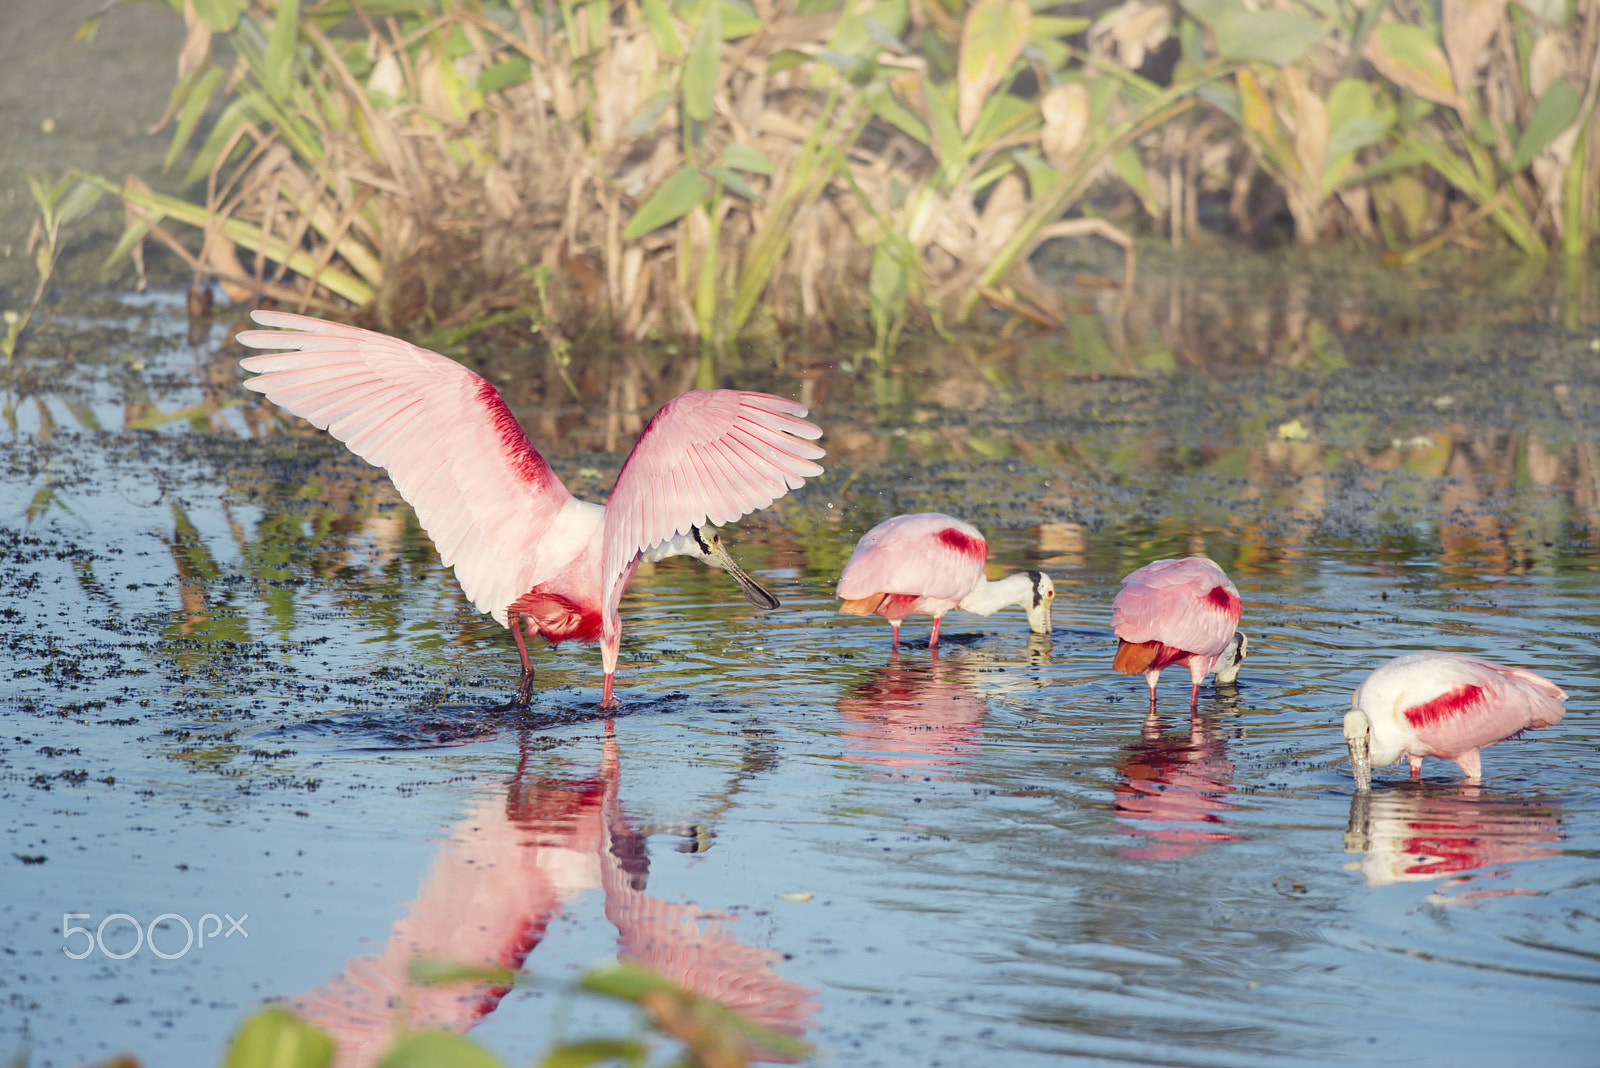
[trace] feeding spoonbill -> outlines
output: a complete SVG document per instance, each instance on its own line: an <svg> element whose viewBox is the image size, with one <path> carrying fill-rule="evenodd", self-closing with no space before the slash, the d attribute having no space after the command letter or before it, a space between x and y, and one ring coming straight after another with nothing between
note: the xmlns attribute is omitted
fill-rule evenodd
<svg viewBox="0 0 1600 1068"><path fill-rule="evenodd" d="M1247 652L1247 638L1236 630L1242 610L1238 592L1219 565L1204 556L1154 561L1126 576L1113 605L1112 628L1120 641L1113 667L1120 672L1144 675L1149 688L1151 713L1156 709L1156 687L1162 669L1175 664L1187 666L1192 679L1190 711L1198 708L1198 690L1203 678L1215 668L1218 683L1232 683Z"/></svg>
<svg viewBox="0 0 1600 1068"><path fill-rule="evenodd" d="M942 615L955 608L986 616L1008 606L1024 607L1032 631L1047 635L1052 629L1050 612L1055 593L1051 578L1040 571L1016 572L992 583L983 578L988 546L981 533L969 523L940 513L918 513L893 517L875 526L858 541L836 587L841 613L882 616L888 620L897 646L900 624L913 613L933 616L929 648L936 648Z"/></svg>
<svg viewBox="0 0 1600 1068"><path fill-rule="evenodd" d="M1430 651L1405 654L1386 663L1368 675L1352 696L1352 710L1344 716L1343 727L1357 789L1370 788L1372 767L1390 765L1405 756L1413 778L1419 777L1423 756L1455 760L1471 782L1481 777L1480 749L1529 729L1560 723L1567 694L1544 677L1524 669L1504 666L1463 654Z"/></svg>
<svg viewBox="0 0 1600 1068"><path fill-rule="evenodd" d="M772 395L732 390L692 391L667 402L650 421L622 467L606 506L579 501L570 494L526 436L498 391L486 380L450 359L387 335L289 313L255 310L253 320L274 330L245 331L237 339L249 347L282 351L245 358L240 366L259 375L243 384L344 442L354 453L387 470L472 602L513 632L523 665L516 703L525 706L532 692L533 670L523 637L541 634L550 642L600 640L604 671L602 708L614 708L613 678L620 649L620 596L640 563L686 554L730 572L753 604L772 609L778 602L739 569L706 523L721 525L767 505L821 472L820 429L805 419L806 407Z"/></svg>

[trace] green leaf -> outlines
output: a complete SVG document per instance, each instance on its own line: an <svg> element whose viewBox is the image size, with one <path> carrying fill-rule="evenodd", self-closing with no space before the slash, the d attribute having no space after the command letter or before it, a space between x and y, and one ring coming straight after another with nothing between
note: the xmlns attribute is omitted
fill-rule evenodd
<svg viewBox="0 0 1600 1068"><path fill-rule="evenodd" d="M1041 197L1053 186L1060 176L1059 172L1049 165L1039 153L1030 148L1020 148L1012 151L1012 156L1021 167L1027 178L1031 198L1036 199Z"/></svg>
<svg viewBox="0 0 1600 1068"><path fill-rule="evenodd" d="M961 34L957 75L959 128L964 132L972 132L984 105L1018 57L1028 39L1032 13L1023 0L977 0L966 14Z"/></svg>
<svg viewBox="0 0 1600 1068"><path fill-rule="evenodd" d="M666 179L643 205L626 226L622 235L624 240L636 238L677 220L708 199L712 191L711 184L697 168L685 166Z"/></svg>
<svg viewBox="0 0 1600 1068"><path fill-rule="evenodd" d="M283 103L287 100L293 81L295 50L299 35L298 0L279 0L263 65L257 72L263 86L275 101Z"/></svg>
<svg viewBox="0 0 1600 1068"><path fill-rule="evenodd" d="M69 226L88 213L100 199L101 190L89 182L81 181L58 204L56 221L59 226Z"/></svg>
<svg viewBox="0 0 1600 1068"><path fill-rule="evenodd" d="M219 156L230 141L235 130L250 119L252 104L248 96L239 96L227 104L213 125L211 133L194 158L184 180L185 184L193 182L208 174Z"/></svg>
<svg viewBox="0 0 1600 1068"><path fill-rule="evenodd" d="M1413 92L1423 99L1453 107L1457 102L1456 89L1445 53L1428 31L1420 27L1396 22L1382 22L1375 27L1366 45L1365 57L1390 81Z"/></svg>
<svg viewBox="0 0 1600 1068"><path fill-rule="evenodd" d="M1392 123L1392 114L1380 113L1374 102L1370 87L1361 79L1351 78L1342 80L1335 85L1328 96L1326 110L1329 134L1324 156L1330 161L1347 152L1352 152L1375 143L1382 139Z"/></svg>
<svg viewBox="0 0 1600 1068"><path fill-rule="evenodd" d="M658 52L665 58L678 58L684 55L684 48L674 20L662 0L641 0L641 6Z"/></svg>
<svg viewBox="0 0 1600 1068"><path fill-rule="evenodd" d="M159 223L164 217L163 213L152 211L146 213L146 218L129 222L112 251L104 260L101 267L102 272L107 272L123 257L129 254L135 245L148 235L151 224Z"/></svg>
<svg viewBox="0 0 1600 1068"><path fill-rule="evenodd" d="M634 137L642 135L652 129L663 114L678 98L678 92L662 90L651 95L629 122L623 132L623 137Z"/></svg>
<svg viewBox="0 0 1600 1068"><path fill-rule="evenodd" d="M735 171L725 166L713 165L705 168L706 174L722 184L726 188L740 196L757 203L764 203L764 200L746 180Z"/></svg>
<svg viewBox="0 0 1600 1068"><path fill-rule="evenodd" d="M409 978L416 983L428 985L458 982L486 982L501 986L509 986L515 982L517 975L515 970L508 967L471 964L420 957L412 960L408 968Z"/></svg>
<svg viewBox="0 0 1600 1068"><path fill-rule="evenodd" d="M1083 33L1091 24L1091 20L1085 18L1052 16L1033 14L1028 36L1032 42L1053 41Z"/></svg>
<svg viewBox="0 0 1600 1068"><path fill-rule="evenodd" d="M189 143L198 124L226 76L224 69L212 66L200 73L184 104L184 109L176 126L163 166L163 170L169 169Z"/></svg>
<svg viewBox="0 0 1600 1068"><path fill-rule="evenodd" d="M1142 160L1137 151L1131 144L1122 148L1111 156L1112 167L1123 180L1140 198L1148 214L1153 218L1159 218L1160 208L1149 182Z"/></svg>
<svg viewBox="0 0 1600 1068"><path fill-rule="evenodd" d="M1239 62L1266 62L1282 67L1295 63L1333 28L1296 13L1270 10L1255 12L1236 10L1221 14L1212 25L1219 55L1222 59Z"/></svg>
<svg viewBox="0 0 1600 1068"><path fill-rule="evenodd" d="M927 124L918 116L907 108L889 86L884 81L876 81L867 86L862 94L863 100L873 113L895 126L923 145L931 145L931 134Z"/></svg>
<svg viewBox="0 0 1600 1068"><path fill-rule="evenodd" d="M391 1045L378 1062L378 1068L505 1068L504 1062L484 1047L458 1034L441 1031L423 1031L406 1034Z"/></svg>
<svg viewBox="0 0 1600 1068"><path fill-rule="evenodd" d="M539 1064L539 1068L583 1068L607 1060L619 1060L630 1063L642 1063L647 1055L647 1049L642 1043L625 1040L594 1040L563 1045L551 1049Z"/></svg>
<svg viewBox="0 0 1600 1068"><path fill-rule="evenodd" d="M657 991L678 994L683 991L669 979L646 967L627 961L619 961L613 966L593 969L582 976L579 986L588 991L636 1003L648 992Z"/></svg>
<svg viewBox="0 0 1600 1068"><path fill-rule="evenodd" d="M775 173L777 167L766 155L754 147L738 142L730 142L724 150L722 160L726 166L747 172L771 175Z"/></svg>
<svg viewBox="0 0 1600 1068"><path fill-rule="evenodd" d="M714 95L718 80L721 51L721 4L712 0L698 27L686 61L682 77L683 103L686 116L693 120L703 122L709 120L714 111Z"/></svg>
<svg viewBox="0 0 1600 1068"><path fill-rule="evenodd" d="M1180 0L1182 8L1196 20L1209 27L1214 27L1217 21L1223 17L1244 10L1241 0Z"/></svg>
<svg viewBox="0 0 1600 1068"><path fill-rule="evenodd" d="M946 94L954 86L940 86L932 84L924 76L923 83L923 95L929 115L934 149L942 169L959 169L965 166L967 159L964 141L957 124L955 109Z"/></svg>
<svg viewBox="0 0 1600 1068"><path fill-rule="evenodd" d="M1036 119L1038 106L1037 102L1026 101L1008 92L991 94L985 103L974 126L967 139L969 151L974 154L998 138L1016 132L1030 116Z"/></svg>
<svg viewBox="0 0 1600 1068"><path fill-rule="evenodd" d="M768 76L775 75L784 71L797 68L813 61L813 57L808 53L793 49L783 49L773 55L768 64Z"/></svg>
<svg viewBox="0 0 1600 1068"><path fill-rule="evenodd" d="M226 33L234 29L242 13L248 5L248 0L194 0L195 11L204 25L213 32Z"/></svg>
<svg viewBox="0 0 1600 1068"><path fill-rule="evenodd" d="M477 79L476 88L486 95L528 81L531 76L531 64L528 58L521 54L517 54L484 70Z"/></svg>
<svg viewBox="0 0 1600 1068"><path fill-rule="evenodd" d="M751 35L759 31L763 25L759 16L748 0L719 0L722 39L727 40Z"/></svg>
<svg viewBox="0 0 1600 1068"><path fill-rule="evenodd" d="M1518 139L1511 167L1511 171L1521 171L1577 118L1581 104L1581 93L1565 79L1558 79L1551 83L1536 105L1528 124Z"/></svg>
<svg viewBox="0 0 1600 1068"><path fill-rule="evenodd" d="M334 1058L334 1043L324 1032L284 1008L272 1008L257 1013L246 1019L233 1039L225 1056L224 1068L326 1068Z"/></svg>

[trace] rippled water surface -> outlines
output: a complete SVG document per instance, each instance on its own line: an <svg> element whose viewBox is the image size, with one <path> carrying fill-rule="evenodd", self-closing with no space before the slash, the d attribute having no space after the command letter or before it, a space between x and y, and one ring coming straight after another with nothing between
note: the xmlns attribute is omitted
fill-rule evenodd
<svg viewBox="0 0 1600 1068"><path fill-rule="evenodd" d="M573 402L507 352L484 365L574 491L598 498L652 406L706 376L802 397L827 432L828 474L727 535L736 553L785 603L772 614L748 609L725 576L670 562L639 575L625 598L619 717L598 719L599 653L538 650L539 694L527 714L494 713L517 679L509 635L472 610L385 479L241 389L224 323L188 336L178 294L104 299L56 319L43 355L6 381L0 487L0 815L0 1057L26 1048L30 1064L68 1066L129 1051L151 1065L212 1065L236 1023L266 998L293 999L354 1049L387 1033L402 1003L414 1023L465 1029L512 1063L530 1063L554 1039L628 1027L628 1018L563 992L582 968L618 953L665 968L814 1044L819 1065L1036 1064L1061 1058L1171 1065L1358 1063L1594 1064L1600 1057L1600 608L1597 333L1536 312L1492 322L1456 316L1375 338L1328 310L1316 345L1267 329L1211 355L1170 336L1103 354L1078 336L917 353L882 373L844 357L713 367L687 357L596 356ZM1354 796L1337 723L1362 676L1394 654L1425 647L1463 650L1546 673L1570 694L1565 722L1486 750L1481 786L1430 760L1420 782L1385 769L1369 796ZM1020 612L947 618L937 658L914 619L895 650L881 621L836 614L831 586L857 535L888 514L932 507L969 517L989 534L992 568L1043 567L1060 589L1051 638L1031 638ZM1111 671L1110 604L1122 575L1150 559L1196 552L1214 556L1238 583L1252 653L1235 688L1205 686L1191 723L1185 681L1168 672L1151 722L1141 680ZM441 991L400 993L412 951L519 963L545 981L469 1004Z"/></svg>

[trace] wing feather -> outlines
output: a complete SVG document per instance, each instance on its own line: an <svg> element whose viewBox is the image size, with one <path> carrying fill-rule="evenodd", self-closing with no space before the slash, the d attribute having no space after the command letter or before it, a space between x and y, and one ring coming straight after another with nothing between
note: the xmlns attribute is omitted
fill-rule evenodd
<svg viewBox="0 0 1600 1068"><path fill-rule="evenodd" d="M540 543L570 495L522 432L498 392L484 379L444 356L379 333L284 312L256 311L251 316L266 329L240 333L241 344L268 351L241 360L241 367L258 375L243 384L329 433L368 461L385 468L475 605L504 623L506 607L569 560L577 547Z"/></svg>
<svg viewBox="0 0 1600 1068"><path fill-rule="evenodd" d="M732 390L687 392L664 405L650 421L624 465L607 504L602 541L603 628L608 637L618 633L616 610L624 584L644 550L718 516L725 523L766 505L823 471L814 461L825 453L812 443L822 431L805 419L806 407L776 396ZM726 473L726 479L689 478L689 471Z"/></svg>

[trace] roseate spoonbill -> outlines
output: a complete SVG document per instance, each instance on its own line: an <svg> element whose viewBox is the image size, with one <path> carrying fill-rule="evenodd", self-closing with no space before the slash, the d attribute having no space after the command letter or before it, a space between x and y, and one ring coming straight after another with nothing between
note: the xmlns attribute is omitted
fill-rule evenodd
<svg viewBox="0 0 1600 1068"><path fill-rule="evenodd" d="M1524 669L1504 666L1463 654L1429 651L1400 656L1372 671L1353 694L1351 711L1344 716L1343 727L1357 789L1370 788L1372 766L1386 766L1404 757L1409 761L1412 778L1419 778L1423 756L1454 760L1472 783L1481 777L1480 749L1529 729L1560 723L1567 694L1544 677Z"/></svg>
<svg viewBox="0 0 1600 1068"><path fill-rule="evenodd" d="M988 546L981 533L969 523L940 513L918 513L893 517L875 526L858 541L836 587L842 613L861 615L877 614L889 620L896 646L901 623L912 614L933 615L929 646L936 649L942 615L955 608L986 616L1008 606L1023 607L1033 632L1047 635L1052 629L1050 612L1055 593L1051 579L1040 571L1016 572L992 583L983 578Z"/></svg>
<svg viewBox="0 0 1600 1068"><path fill-rule="evenodd" d="M778 603L736 565L707 524L725 524L762 507L821 473L820 429L805 419L806 407L781 397L733 390L690 391L668 402L652 417L623 466L606 506L574 499L526 436L499 393L489 382L448 358L380 333L282 312L254 311L254 321L276 330L242 332L238 341L252 348L286 350L242 359L240 366L259 375L243 384L344 442L353 452L387 471L475 605L513 631L523 668L515 703L526 706L534 678L523 635L541 634L552 644L569 639L600 642L605 676L601 708L614 709L613 680L620 644L619 600L639 563L687 554L732 574L752 604L771 609Z"/></svg>
<svg viewBox="0 0 1600 1068"><path fill-rule="evenodd" d="M1156 687L1162 669L1175 664L1187 665L1192 679L1190 710L1197 710L1199 685L1214 668L1218 683L1232 683L1247 652L1247 638L1236 630L1242 609L1238 592L1219 565L1203 555L1187 558L1154 561L1126 576L1113 605L1112 628L1120 641L1113 667L1122 673L1143 674L1149 687L1151 713L1156 709Z"/></svg>

